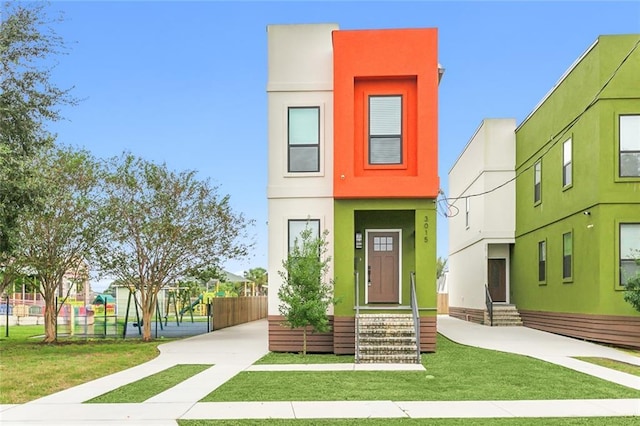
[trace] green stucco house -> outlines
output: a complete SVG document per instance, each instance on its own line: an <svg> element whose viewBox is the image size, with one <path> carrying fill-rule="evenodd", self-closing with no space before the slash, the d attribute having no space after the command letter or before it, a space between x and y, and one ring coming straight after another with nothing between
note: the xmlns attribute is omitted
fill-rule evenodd
<svg viewBox="0 0 640 426"><path fill-rule="evenodd" d="M511 250L511 302L517 306L525 326L579 338L640 348L640 313L622 299L626 281L640 271L640 267L634 260L640 253L640 34L600 36L567 71L524 121L516 128L515 171L516 176L515 199L515 242Z"/></svg>

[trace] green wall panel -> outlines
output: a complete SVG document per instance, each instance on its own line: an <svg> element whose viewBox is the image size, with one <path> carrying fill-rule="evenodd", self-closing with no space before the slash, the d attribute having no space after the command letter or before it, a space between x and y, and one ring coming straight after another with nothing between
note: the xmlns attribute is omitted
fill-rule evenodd
<svg viewBox="0 0 640 426"><path fill-rule="evenodd" d="M355 231L364 233L368 229L402 229L402 305L409 305L410 271L416 271L416 290L419 306L424 309L436 308L436 283L435 279L436 269L436 215L434 202L430 199L391 199L377 200L336 200L334 206L334 260L335 294L341 301L335 308L335 315L350 316L354 314L355 298L355 281L354 272L357 267L360 275L360 304L364 305L365 261L365 248L355 249Z"/></svg>
<svg viewBox="0 0 640 426"><path fill-rule="evenodd" d="M640 114L640 48L627 57L640 35L600 37L597 44L567 75L562 82L527 120L516 131L516 243L513 249L511 286L512 300L520 309L561 312L612 315L639 315L623 299L623 292L618 284L618 227L620 221L640 222L640 178L618 178L618 121L621 114ZM573 231L573 280L562 280L562 233ZM562 180L562 144L572 138L572 184L564 188ZM544 240L547 244L547 281L541 286L537 279L538 242ZM534 206L533 198L533 163L542 158L542 202Z"/></svg>

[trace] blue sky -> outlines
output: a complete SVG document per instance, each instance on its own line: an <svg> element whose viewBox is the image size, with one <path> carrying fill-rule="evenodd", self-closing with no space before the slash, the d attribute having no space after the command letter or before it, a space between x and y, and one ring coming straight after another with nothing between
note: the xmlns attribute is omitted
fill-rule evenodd
<svg viewBox="0 0 640 426"><path fill-rule="evenodd" d="M266 109L267 51L266 26L272 24L337 23L341 29L358 29L436 27L439 33L439 62L447 69L439 90L439 172L442 189L447 193L447 173L483 118L514 117L518 125L568 68L600 34L640 33L640 2L548 2L415 1L407 2L326 1L284 2L209 1L187 2L116 1L106 2L53 2L49 5L52 12L63 12L65 20L54 28L70 46L68 55L61 57L53 76L59 87L75 86L74 95L84 99L78 106L61 110L67 120L51 125L61 143L87 148L98 157L107 158L128 151L178 170L197 170L201 178L211 178L223 194L230 194L233 207L255 221L255 253L249 260L228 262L225 269L236 272L267 264L267 113ZM447 219L438 215L438 256L448 256Z"/></svg>

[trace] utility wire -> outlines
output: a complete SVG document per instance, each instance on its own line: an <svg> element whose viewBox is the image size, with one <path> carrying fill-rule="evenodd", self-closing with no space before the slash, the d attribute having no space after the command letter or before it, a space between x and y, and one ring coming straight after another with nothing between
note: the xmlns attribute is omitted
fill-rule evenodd
<svg viewBox="0 0 640 426"><path fill-rule="evenodd" d="M553 141L539 157L541 159L560 141L570 128L578 122L584 115L590 109L597 103L599 97L616 75L621 68L626 62L633 52L637 49L640 44L640 39L639 39L632 48L626 55L594 97L592 101L588 104L582 112L581 112L558 132L549 138L548 143ZM455 202L461 199L465 199L485 195L493 192L516 180L520 176L533 167L538 162L536 161L518 172L515 176L501 184L489 190L482 192L458 197L450 198L445 196L444 199L447 204L448 210L455 207ZM458 214L459 210L456 208L457 211L454 215L446 217L452 217ZM449 200L453 200L453 203L449 203Z"/></svg>

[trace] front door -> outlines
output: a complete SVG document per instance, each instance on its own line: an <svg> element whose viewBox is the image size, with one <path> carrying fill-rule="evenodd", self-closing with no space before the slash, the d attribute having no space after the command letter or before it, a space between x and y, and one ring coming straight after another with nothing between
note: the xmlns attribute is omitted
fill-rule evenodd
<svg viewBox="0 0 640 426"><path fill-rule="evenodd" d="M399 270L400 262L399 231L369 231L367 237L367 270L366 274L367 284L368 303L399 303Z"/></svg>
<svg viewBox="0 0 640 426"><path fill-rule="evenodd" d="M506 259L488 259L488 286L491 297L494 302L506 302Z"/></svg>

